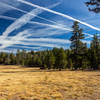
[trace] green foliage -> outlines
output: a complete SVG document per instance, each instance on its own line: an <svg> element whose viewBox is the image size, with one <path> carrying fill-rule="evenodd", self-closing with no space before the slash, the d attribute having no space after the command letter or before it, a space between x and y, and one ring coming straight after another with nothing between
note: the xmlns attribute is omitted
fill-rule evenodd
<svg viewBox="0 0 100 100"><path fill-rule="evenodd" d="M57 57L58 65L59 70L67 68L66 67L67 63L66 56L65 52L63 48L61 48L58 53L58 57L57 55L58 59Z"/></svg>
<svg viewBox="0 0 100 100"><path fill-rule="evenodd" d="M73 70L73 64L72 59L69 59L68 61L67 68Z"/></svg>
<svg viewBox="0 0 100 100"><path fill-rule="evenodd" d="M99 57L100 53L100 45L99 40L97 36L97 33L96 36L95 34L91 43L91 49L90 54L91 58L90 56L91 66L91 68L94 69L94 70L99 68L99 63L100 55Z"/></svg>
<svg viewBox="0 0 100 100"><path fill-rule="evenodd" d="M91 40L90 48L87 48L87 44L82 42L82 39L84 39L84 36L82 32L82 29L79 28L78 22L74 22L74 25L72 26L73 30L71 38L70 37L71 43L71 49L64 50L63 48L54 48L51 50L39 51L35 52L33 51L27 52L24 50L17 50L16 54L11 53L7 53L1 52L0 55L0 64L11 65L20 65L30 67L39 67L41 69L49 69L47 70L53 69L60 70L64 69L77 70L79 69L84 70L96 70L100 68L100 42L97 35L98 34L94 35L92 42Z"/></svg>
<svg viewBox="0 0 100 100"><path fill-rule="evenodd" d="M82 34L82 29L80 29L77 21L75 21L73 27L72 25L73 31L71 38L70 37L71 42L71 46L70 46L72 51L73 51L72 57L74 69L77 70L79 67L79 70L81 66L82 68L82 59L83 61L82 56L84 55L84 51L86 47L87 46L83 43L82 42L81 40L84 39L84 34Z"/></svg>
<svg viewBox="0 0 100 100"><path fill-rule="evenodd" d="M77 21L75 21L73 27L72 25L73 31L71 38L70 37L71 42L71 46L70 46L74 53L79 54L81 51L83 46L83 42L82 44L81 39L84 39L84 34L82 34L82 29L80 29Z"/></svg>

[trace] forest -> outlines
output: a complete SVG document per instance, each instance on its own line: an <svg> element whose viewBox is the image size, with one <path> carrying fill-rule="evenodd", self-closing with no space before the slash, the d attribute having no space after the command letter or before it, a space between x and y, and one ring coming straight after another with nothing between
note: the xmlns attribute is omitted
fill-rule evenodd
<svg viewBox="0 0 100 100"><path fill-rule="evenodd" d="M75 21L72 26L73 30L72 35L70 39L71 42L70 49L63 50L65 49L61 48L54 48L51 50L38 51L36 52L32 51L28 52L25 50L17 50L16 54L12 53L8 53L2 52L0 54L0 64L3 65L19 65L29 67L40 67L40 69L48 69L48 70L52 69L56 69L60 70L64 69L77 70L95 70L100 69L100 43L99 38L97 34L98 33L94 34L94 36L90 44L90 47L87 47L87 44L82 42L82 41L85 37L83 33L83 29L81 27L80 29L79 23Z"/></svg>

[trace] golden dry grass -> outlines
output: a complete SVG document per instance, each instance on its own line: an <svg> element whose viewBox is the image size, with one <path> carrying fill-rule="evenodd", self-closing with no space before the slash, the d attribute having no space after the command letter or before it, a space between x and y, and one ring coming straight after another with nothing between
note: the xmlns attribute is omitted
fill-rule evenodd
<svg viewBox="0 0 100 100"><path fill-rule="evenodd" d="M98 71L94 72L70 71L59 71L53 72L40 71L39 69L31 68L23 68L19 66L0 66L0 100L100 100L100 72Z"/></svg>

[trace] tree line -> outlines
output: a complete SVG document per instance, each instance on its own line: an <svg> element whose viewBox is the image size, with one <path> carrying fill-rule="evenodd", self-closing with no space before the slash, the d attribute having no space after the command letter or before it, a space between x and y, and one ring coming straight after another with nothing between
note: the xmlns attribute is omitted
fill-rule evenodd
<svg viewBox="0 0 100 100"><path fill-rule="evenodd" d="M8 53L2 52L0 54L0 64L9 65L19 65L29 67L39 67L41 69L56 69L60 70L64 69L77 70L81 69L82 70L95 70L100 69L100 42L98 37L97 34L95 34L90 44L90 47L87 47L87 44L81 41L85 38L83 32L83 28L82 30L79 26L79 23L75 21L72 27L73 29L72 35L70 39L71 42L70 49L63 50L65 49L61 48L54 48L51 50L38 51L36 52L32 51L28 52L24 50L17 50L16 54L12 53Z"/></svg>

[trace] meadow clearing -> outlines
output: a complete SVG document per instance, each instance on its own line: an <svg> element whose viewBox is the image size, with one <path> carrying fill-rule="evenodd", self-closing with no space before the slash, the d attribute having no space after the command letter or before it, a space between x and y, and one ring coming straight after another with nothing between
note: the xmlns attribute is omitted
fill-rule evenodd
<svg viewBox="0 0 100 100"><path fill-rule="evenodd" d="M46 71L42 71L37 68L25 68L18 66L0 66L0 100L100 100L100 71L89 71L91 72L85 71L50 71L52 72Z"/></svg>

